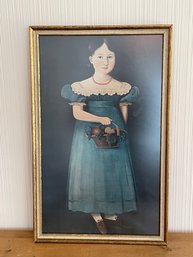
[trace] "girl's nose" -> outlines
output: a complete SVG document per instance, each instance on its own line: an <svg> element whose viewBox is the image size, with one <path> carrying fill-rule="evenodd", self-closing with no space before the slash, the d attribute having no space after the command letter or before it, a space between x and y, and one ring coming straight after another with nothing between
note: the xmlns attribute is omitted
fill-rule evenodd
<svg viewBox="0 0 193 257"><path fill-rule="evenodd" d="M108 63L108 58L104 58L103 60L105 65L109 64Z"/></svg>

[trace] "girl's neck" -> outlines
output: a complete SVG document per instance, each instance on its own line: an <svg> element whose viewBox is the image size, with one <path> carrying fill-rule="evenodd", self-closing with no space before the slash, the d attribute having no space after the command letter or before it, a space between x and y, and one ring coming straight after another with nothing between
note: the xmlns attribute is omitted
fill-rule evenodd
<svg viewBox="0 0 193 257"><path fill-rule="evenodd" d="M101 74L97 74L95 73L92 77L93 82L97 84L109 84L111 82L112 78L111 76L107 74L107 75L102 74L101 76Z"/></svg>

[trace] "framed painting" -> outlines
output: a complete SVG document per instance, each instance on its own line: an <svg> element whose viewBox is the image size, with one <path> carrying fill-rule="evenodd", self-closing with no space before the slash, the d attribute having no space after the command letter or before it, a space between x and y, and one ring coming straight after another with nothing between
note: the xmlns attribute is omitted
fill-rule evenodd
<svg viewBox="0 0 193 257"><path fill-rule="evenodd" d="M46 27L34 26L30 27L31 73L32 87L33 160L34 198L34 236L36 242L61 242L143 244L167 244L167 215L169 118L171 42L172 25L141 25L139 26L98 26Z"/></svg>

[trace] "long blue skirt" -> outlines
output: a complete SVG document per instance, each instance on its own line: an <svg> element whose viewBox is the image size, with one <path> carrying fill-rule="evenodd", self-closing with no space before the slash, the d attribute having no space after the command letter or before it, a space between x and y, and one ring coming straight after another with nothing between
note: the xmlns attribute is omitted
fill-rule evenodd
<svg viewBox="0 0 193 257"><path fill-rule="evenodd" d="M106 149L97 148L95 142L91 139L89 140L86 133L89 127L95 127L99 125L98 123L93 123L81 121L76 121L71 149L71 153L69 165L68 182L68 209L74 211L80 211L88 213L118 214L131 211L136 209L136 202L134 182L133 173L133 169L128 140L119 143L119 147ZM112 102L108 101L93 101L88 103L87 107L87 111L98 116L105 116L109 117L121 128L125 127L121 113L118 106L114 106Z"/></svg>

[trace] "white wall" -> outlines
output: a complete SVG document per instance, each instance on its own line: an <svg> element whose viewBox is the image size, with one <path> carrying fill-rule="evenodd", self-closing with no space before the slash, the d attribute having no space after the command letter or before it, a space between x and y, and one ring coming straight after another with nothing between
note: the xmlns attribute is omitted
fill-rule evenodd
<svg viewBox="0 0 193 257"><path fill-rule="evenodd" d="M33 25L92 25L135 24L174 24L173 39L173 55L172 86L171 90L170 147L169 216L169 231L193 231L193 113L193 4L192 0L74 0L0 0L0 15L1 19L0 42L0 86L1 90L0 97L0 228L32 228L32 192L31 123L31 101L28 26Z"/></svg>

